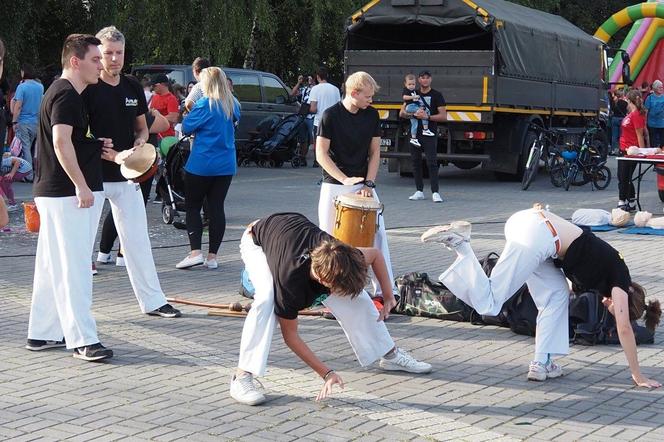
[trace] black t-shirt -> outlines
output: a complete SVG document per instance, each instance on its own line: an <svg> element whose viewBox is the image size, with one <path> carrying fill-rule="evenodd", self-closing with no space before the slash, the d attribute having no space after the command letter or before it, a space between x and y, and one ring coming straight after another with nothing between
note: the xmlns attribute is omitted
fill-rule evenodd
<svg viewBox="0 0 664 442"><path fill-rule="evenodd" d="M431 89L426 93L419 91L419 95L426 105L424 107L428 110L430 115L434 115L439 114L438 107L445 106L446 104L445 100L441 92L434 89ZM438 123L433 121L429 121L429 131L436 132ZM422 128L421 119L418 126L418 132L422 133L421 132Z"/></svg>
<svg viewBox="0 0 664 442"><path fill-rule="evenodd" d="M310 306L316 298L325 293L329 293L329 289L319 283L310 276L311 264L309 253L324 241L334 239L321 230L304 216L298 213L278 213L261 220L253 226L254 242L261 247L266 256L268 265L273 276L275 299L275 315L287 319L296 319L299 311Z"/></svg>
<svg viewBox="0 0 664 442"><path fill-rule="evenodd" d="M72 126L72 141L75 151L78 164L85 178L88 187L93 191L103 191L101 148L103 143L92 136L89 131L89 117L82 98L67 79L58 79L53 82L44 95L40 108L39 127L37 138L37 143L39 154L33 191L35 197L60 197L75 196L75 186L62 167L55 154L53 139L53 126L59 124Z"/></svg>
<svg viewBox="0 0 664 442"><path fill-rule="evenodd" d="M418 91L416 90L412 90L412 91L409 89L404 87L403 89L402 96L412 96L419 95ZM407 105L412 104L418 104L418 100L409 100L403 102Z"/></svg>
<svg viewBox="0 0 664 442"><path fill-rule="evenodd" d="M613 112L613 116L621 118L624 118L628 113L628 105L627 101L623 99L619 99L614 102Z"/></svg>
<svg viewBox="0 0 664 442"><path fill-rule="evenodd" d="M145 113L146 122L148 129L149 131L150 129L154 123L155 119L154 115L150 112L149 111ZM147 142L157 147L159 145L158 134L154 133L149 133L148 139Z"/></svg>
<svg viewBox="0 0 664 442"><path fill-rule="evenodd" d="M574 290L580 292L596 290L604 296L610 297L612 288L617 286L628 293L631 282L629 271L621 254L607 243L597 237L591 231L586 230L570 244L562 262L561 266L566 276L575 285Z"/></svg>
<svg viewBox="0 0 664 442"><path fill-rule="evenodd" d="M368 166L368 153L372 138L381 136L380 119L377 110L370 106L365 109L360 109L354 114L348 111L344 106L342 102L338 102L323 113L319 126L317 135L329 139L330 143L329 153L331 158L340 170L349 177L366 177ZM323 177L325 183L341 184L324 170Z"/></svg>
<svg viewBox="0 0 664 442"><path fill-rule="evenodd" d="M88 109L90 117L90 128L92 133L95 137L112 138L115 151L121 152L133 147L135 138L135 122L137 117L147 112L147 104L142 86L132 77L121 75L119 84L115 87L101 80L97 84L88 86L82 95ZM126 181L120 171L120 166L113 162L104 160L102 164L103 170L103 178L105 182L117 182Z"/></svg>

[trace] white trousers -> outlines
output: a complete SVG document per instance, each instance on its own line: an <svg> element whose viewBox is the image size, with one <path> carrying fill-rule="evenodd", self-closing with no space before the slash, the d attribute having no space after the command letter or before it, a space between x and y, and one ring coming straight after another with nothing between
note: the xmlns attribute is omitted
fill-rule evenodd
<svg viewBox="0 0 664 442"><path fill-rule="evenodd" d="M486 276L469 244L465 244L457 248L458 258L438 279L456 296L477 310L479 314L497 315L505 302L526 282L538 310L536 334L536 353L547 353L559 355L567 354L569 350L568 333L568 320L569 286L562 270L556 267L553 262L556 252L554 240L551 232L534 209L516 212L508 220L505 226L506 245L490 276Z"/></svg>
<svg viewBox="0 0 664 442"><path fill-rule="evenodd" d="M333 236L334 225L336 216L336 209L334 203L335 198L340 195L356 192L362 188L364 184L358 184L351 186L341 185L326 183L321 183L321 187L318 210L319 224L319 228ZM384 258L391 284L394 284L394 279L386 232L385 229L384 217L380 214L379 219L379 227L374 240L374 247L381 251ZM382 292L379 282L372 271L372 284L375 296L381 296ZM374 188L374 198L379 201L377 193Z"/></svg>
<svg viewBox="0 0 664 442"><path fill-rule="evenodd" d="M75 348L98 343L96 324L91 311L93 286L91 268L91 257L104 200L103 192L94 192L95 202L91 208L77 208L77 197L36 197L35 201L40 217L40 228L36 253L33 292L28 332L28 338L38 340L61 340L64 336L68 348Z"/></svg>
<svg viewBox="0 0 664 442"><path fill-rule="evenodd" d="M125 260L127 272L136 298L143 313L150 312L166 304L167 300L161 288L153 258L149 236L144 202L139 184L126 181L124 182L104 182L104 195L109 200L116 228Z"/></svg>
<svg viewBox="0 0 664 442"><path fill-rule="evenodd" d="M240 246L242 260L255 289L254 299L250 310L244 323L240 347L239 368L256 376L264 376L266 369L268 356L277 318L274 312L274 291L273 278L264 253L261 247L254 244L251 234L244 232ZM364 291L354 299L334 295L330 295L324 303L332 312L341 326L360 364L366 366L371 364L394 348L394 343L383 321L377 322L378 312L368 294Z"/></svg>

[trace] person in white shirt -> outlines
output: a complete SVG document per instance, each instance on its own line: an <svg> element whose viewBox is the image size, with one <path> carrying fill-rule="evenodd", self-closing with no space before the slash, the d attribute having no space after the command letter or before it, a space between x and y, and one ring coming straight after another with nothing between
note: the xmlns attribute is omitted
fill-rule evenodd
<svg viewBox="0 0 664 442"><path fill-rule="evenodd" d="M316 73L318 84L312 88L309 97L309 103L310 105L309 112L314 115L313 129L314 141L318 133L318 129L323 113L330 107L337 103L341 100L339 89L327 81L328 77L328 69L324 67L320 67ZM312 167L318 167L318 163L315 159Z"/></svg>

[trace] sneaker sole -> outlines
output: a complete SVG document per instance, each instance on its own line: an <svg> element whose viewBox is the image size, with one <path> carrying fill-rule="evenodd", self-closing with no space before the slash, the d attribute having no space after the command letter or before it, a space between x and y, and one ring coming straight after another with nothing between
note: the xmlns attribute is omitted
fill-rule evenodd
<svg viewBox="0 0 664 442"><path fill-rule="evenodd" d="M38 346L40 347L34 347L27 345L24 348L31 351L39 351L57 348L65 348L67 344L50 345L46 344L48 345Z"/></svg>
<svg viewBox="0 0 664 442"><path fill-rule="evenodd" d="M198 263L185 266L180 266L176 265L176 269L187 269L198 266L203 265L203 262Z"/></svg>
<svg viewBox="0 0 664 442"><path fill-rule="evenodd" d="M543 378L535 377L528 374L527 379L529 380L527 381L541 382L545 381L547 379L547 375L545 373Z"/></svg>
<svg viewBox="0 0 664 442"><path fill-rule="evenodd" d="M87 361L92 361L92 362L101 360L106 359L112 358L112 355L104 355L93 357L85 356L78 353L74 353L73 356L74 358Z"/></svg>
<svg viewBox="0 0 664 442"><path fill-rule="evenodd" d="M181 317L181 313L179 314L170 314L158 312L148 312L147 315L153 316L157 316L167 318L174 318Z"/></svg>
<svg viewBox="0 0 664 442"><path fill-rule="evenodd" d="M240 399L231 394L231 397L238 403L250 406L254 406L259 405L265 402L266 398L265 397L259 398L256 399L251 401L243 400Z"/></svg>
<svg viewBox="0 0 664 442"><path fill-rule="evenodd" d="M379 369L380 368L385 371L398 371L416 374L426 374L431 372L432 371L432 367L427 369L419 370L410 370L403 367L395 366L387 366L379 365Z"/></svg>
<svg viewBox="0 0 664 442"><path fill-rule="evenodd" d="M547 379L557 379L555 378L563 377L564 375L564 373L562 373L552 376L547 373Z"/></svg>

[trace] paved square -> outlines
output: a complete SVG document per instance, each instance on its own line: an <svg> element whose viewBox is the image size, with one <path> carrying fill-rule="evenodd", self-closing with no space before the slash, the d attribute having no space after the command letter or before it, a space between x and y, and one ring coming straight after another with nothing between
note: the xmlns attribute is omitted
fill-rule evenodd
<svg viewBox="0 0 664 442"><path fill-rule="evenodd" d="M507 329L394 315L387 324L398 344L435 366L430 375L413 375L359 368L337 322L319 318L301 318L301 335L321 359L340 372L347 387L322 404L312 400L322 384L319 378L287 349L276 332L266 377L262 379L270 401L259 407L240 406L229 397L228 384L236 363L243 319L208 316L206 309L181 305L183 318L165 319L141 315L124 269L105 264L94 279L94 312L102 342L117 354L109 363L88 363L72 358L68 350L24 351L30 303L36 236L24 231L21 213L11 214L12 232L0 234L0 439L16 441L41 440L240 440L244 441L285 440L361 441L396 440L625 440L664 441L664 389L649 391L632 387L624 354L617 346L573 347L569 356L561 360L567 376L540 384L526 381L527 365L532 356L534 339L513 334ZM413 191L412 181L381 170L377 188L384 204L395 276L413 270L438 275L453 261L452 253L434 245L418 243L418 236L429 226L463 218L473 222L473 244L478 256L503 249L502 224L511 213L541 200L562 216L569 217L576 207L612 209L617 201L617 180L605 191L591 191L590 185L565 190L553 188L542 173L526 193L515 183L501 183L482 170L463 171L449 167L441 169L442 204L406 199ZM163 289L168 295L214 302L239 301L240 260L238 246L243 227L252 220L277 211L299 211L316 220L319 169L273 169L241 168L231 187L226 208L228 227L220 252L220 269L176 270L174 266L189 251L185 233L160 222L159 206L148 204L153 251ZM623 253L635 279L647 288L649 296L664 300L662 237L608 233L600 234ZM639 346L639 358L645 375L664 382L662 332L658 331L655 345ZM661 216L662 210L652 173L644 180L642 198L645 209ZM27 185L16 185L18 198L28 199L31 191ZM615 172L615 158L609 162Z"/></svg>

